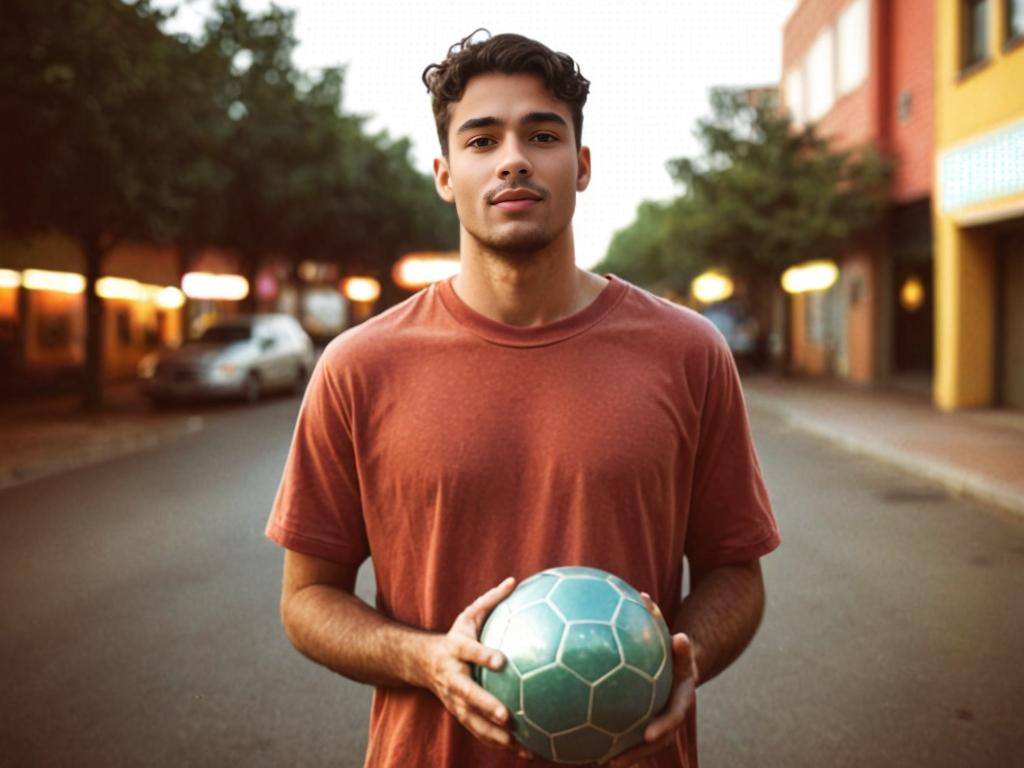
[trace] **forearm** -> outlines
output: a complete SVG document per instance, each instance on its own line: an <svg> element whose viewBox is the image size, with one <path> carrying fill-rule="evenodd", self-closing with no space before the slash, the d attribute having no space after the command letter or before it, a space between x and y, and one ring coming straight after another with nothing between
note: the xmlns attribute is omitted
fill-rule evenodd
<svg viewBox="0 0 1024 768"><path fill-rule="evenodd" d="M281 604L282 621L286 632L293 645L308 658L344 676L360 682L380 686L427 686L425 657L428 645L436 636L430 633L404 625L386 617L354 595L342 589L324 585L309 585L292 594Z"/></svg>
<svg viewBox="0 0 1024 768"><path fill-rule="evenodd" d="M688 635L694 647L695 658L700 684L707 682L728 667L745 649L755 634L763 614L765 597L759 562L753 562L711 569L704 573L692 575L690 593L682 603L676 617L673 629Z"/></svg>

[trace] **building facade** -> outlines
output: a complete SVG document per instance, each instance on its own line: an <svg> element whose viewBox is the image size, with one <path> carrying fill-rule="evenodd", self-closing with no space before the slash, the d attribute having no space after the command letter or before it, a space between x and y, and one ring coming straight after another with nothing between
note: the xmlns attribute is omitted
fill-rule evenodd
<svg viewBox="0 0 1024 768"><path fill-rule="evenodd" d="M12 240L0 242L0 390L10 391L78 377L85 361L85 260L80 248L72 239L54 232L22 241ZM184 298L177 287L181 274L176 251L142 244L123 243L114 247L104 261L104 278L97 287L104 303L103 368L107 380L132 377L141 356L158 346L178 344L183 337L182 308Z"/></svg>
<svg viewBox="0 0 1024 768"><path fill-rule="evenodd" d="M993 406L1024 410L1024 0L937 0L935 201L934 209L937 309L934 388L934 403L943 410Z"/></svg>
<svg viewBox="0 0 1024 768"><path fill-rule="evenodd" d="M929 384L933 362L931 193L934 121L934 0L802 0L787 21L783 34L782 100L797 126L811 123L838 149L853 149L870 143L894 160L892 206L879 228L837 254L821 254L821 258L834 259L840 265L840 278L832 289L791 297L791 360L798 371L811 374L832 374L856 382L909 379Z"/></svg>

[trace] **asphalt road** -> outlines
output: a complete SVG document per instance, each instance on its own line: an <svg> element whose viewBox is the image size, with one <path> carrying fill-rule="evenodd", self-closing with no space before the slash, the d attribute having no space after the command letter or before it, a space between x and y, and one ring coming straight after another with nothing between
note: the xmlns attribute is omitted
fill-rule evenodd
<svg viewBox="0 0 1024 768"><path fill-rule="evenodd" d="M361 766L370 691L317 668L291 649L278 626L277 606L281 553L261 535L289 442L298 401L285 398L256 406L204 410L205 430L155 449L0 492L0 606L3 617L0 652L0 764L6 766ZM755 415L760 454L786 541L765 563L770 605L760 635L739 662L700 692L702 768L859 766L1024 767L1024 672L1020 650L1024 629L1024 524L934 490ZM358 590L372 596L372 579L364 572Z"/></svg>

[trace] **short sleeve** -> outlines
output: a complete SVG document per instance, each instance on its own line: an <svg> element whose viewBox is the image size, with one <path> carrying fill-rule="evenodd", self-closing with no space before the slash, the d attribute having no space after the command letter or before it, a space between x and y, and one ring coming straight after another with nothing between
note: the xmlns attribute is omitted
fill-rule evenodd
<svg viewBox="0 0 1024 768"><path fill-rule="evenodd" d="M289 454L265 533L268 538L287 549L337 562L359 564L369 556L369 549L363 518L357 465L348 415L348 394L335 372L338 357L330 345L314 369L298 418Z"/></svg>
<svg viewBox="0 0 1024 768"><path fill-rule="evenodd" d="M707 386L701 416L688 525L684 551L692 568L700 569L755 559L769 553L778 546L781 540L755 450L739 377L732 355L721 335L716 333L709 355Z"/></svg>

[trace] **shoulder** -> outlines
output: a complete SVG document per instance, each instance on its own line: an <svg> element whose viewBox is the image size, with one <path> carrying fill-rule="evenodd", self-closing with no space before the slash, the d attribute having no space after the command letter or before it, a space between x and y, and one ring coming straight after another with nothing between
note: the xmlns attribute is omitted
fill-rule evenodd
<svg viewBox="0 0 1024 768"><path fill-rule="evenodd" d="M345 331L330 342L324 350L321 360L322 365L329 370L345 369L355 365L368 365L379 359L384 359L393 354L398 348L407 347L412 339L431 325L431 314L436 311L436 300L433 294L433 288L426 288L388 309Z"/></svg>
<svg viewBox="0 0 1024 768"><path fill-rule="evenodd" d="M728 352L728 347L722 334L712 322L696 311L653 294L644 289L613 276L610 278L623 283L626 287L617 320L642 337L676 349L683 347L694 350L702 350L714 354L723 350Z"/></svg>

